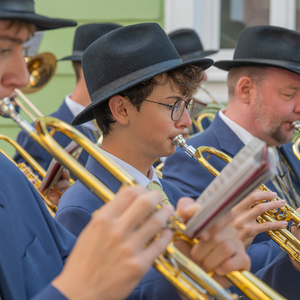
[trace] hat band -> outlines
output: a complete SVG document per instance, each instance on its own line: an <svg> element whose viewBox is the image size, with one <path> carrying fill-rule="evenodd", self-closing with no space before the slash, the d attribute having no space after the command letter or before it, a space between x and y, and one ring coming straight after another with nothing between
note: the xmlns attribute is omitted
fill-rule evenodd
<svg viewBox="0 0 300 300"><path fill-rule="evenodd" d="M108 84L92 93L91 96L92 101L95 100L101 96L108 93L117 88L136 80L147 75L150 75L155 73L159 70L163 69L167 69L169 68L183 63L182 59L178 58L180 59L175 59L158 63L145 68L139 70L124 76Z"/></svg>
<svg viewBox="0 0 300 300"><path fill-rule="evenodd" d="M191 58L196 58L200 55L202 55L204 51L202 50L200 51L191 52L186 54L181 55L181 58L184 60Z"/></svg>
<svg viewBox="0 0 300 300"><path fill-rule="evenodd" d="M10 11L23 12L33 12L34 14L34 2L32 1L19 1L15 2L13 1L7 0L5 1L1 1L0 6L0 10Z"/></svg>
<svg viewBox="0 0 300 300"><path fill-rule="evenodd" d="M84 51L77 50L73 50L73 56L82 56Z"/></svg>

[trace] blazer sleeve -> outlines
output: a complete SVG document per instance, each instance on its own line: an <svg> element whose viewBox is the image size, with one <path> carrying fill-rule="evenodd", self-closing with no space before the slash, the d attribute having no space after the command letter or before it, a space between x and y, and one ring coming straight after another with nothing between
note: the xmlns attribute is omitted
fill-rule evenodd
<svg viewBox="0 0 300 300"><path fill-rule="evenodd" d="M128 300L154 300L152 299L161 300L170 299L175 300L179 300L181 299L178 294L174 286L170 283L152 267L148 273L144 277L140 283L128 298Z"/></svg>
<svg viewBox="0 0 300 300"><path fill-rule="evenodd" d="M300 293L300 278L299 274L296 270L291 263L289 258L287 254L282 251L272 262L264 268L259 271L255 274L258 277L274 289L279 293L286 298L290 300L298 300Z"/></svg>
<svg viewBox="0 0 300 300"><path fill-rule="evenodd" d="M61 300L66 300L68 299L55 288L50 284L49 284L39 293L32 298L30 299L33 300L54 300L52 299Z"/></svg>
<svg viewBox="0 0 300 300"><path fill-rule="evenodd" d="M247 250L247 254L250 256L251 260L251 272L255 273L256 272L265 267L273 261L283 250L272 240L269 239L264 241L256 243L252 243ZM257 236L263 235L262 233Z"/></svg>

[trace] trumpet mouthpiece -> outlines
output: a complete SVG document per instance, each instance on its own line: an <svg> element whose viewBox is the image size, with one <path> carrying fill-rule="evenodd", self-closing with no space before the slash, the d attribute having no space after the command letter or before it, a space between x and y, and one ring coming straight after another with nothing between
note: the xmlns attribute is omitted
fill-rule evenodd
<svg viewBox="0 0 300 300"><path fill-rule="evenodd" d="M184 148L185 152L191 157L194 157L195 155L196 149L192 146L188 146L185 141L182 135L177 135L173 140L173 144L179 147Z"/></svg>
<svg viewBox="0 0 300 300"><path fill-rule="evenodd" d="M300 121L296 121L291 124L291 126L295 129L299 131L300 131Z"/></svg>
<svg viewBox="0 0 300 300"><path fill-rule="evenodd" d="M186 144L184 139L182 135L180 135L176 136L173 140L173 144L177 145L175 146L183 147L184 144Z"/></svg>

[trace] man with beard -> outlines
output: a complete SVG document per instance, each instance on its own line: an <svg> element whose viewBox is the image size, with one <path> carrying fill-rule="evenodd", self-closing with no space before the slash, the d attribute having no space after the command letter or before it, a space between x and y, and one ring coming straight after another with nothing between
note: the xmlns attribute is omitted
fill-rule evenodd
<svg viewBox="0 0 300 300"><path fill-rule="evenodd" d="M266 183L269 189L275 192L295 209L299 207L300 175L299 162L292 152L292 146L291 142L294 136L294 130L291 125L300 118L300 55L298 50L300 45L300 32L272 26L256 26L244 29L241 33L236 47L233 60L216 62L215 66L229 72L227 81L229 97L227 108L219 112L209 128L201 134L189 140L188 144L196 148L200 146L209 146L219 149L231 157L235 156L242 147L250 142L253 137L261 138L278 154L276 163L278 174ZM265 266L274 259L279 248L263 231L267 231L270 224L264 225L254 222L257 216L251 208L257 199L251 201L242 202L233 209L236 216L233 222L236 226L252 260L252 268L253 272ZM164 178L174 183L189 196L197 198L213 179L214 177L201 166L185 154L183 149L177 149L176 153L166 160L164 168ZM213 156L208 160L219 172L226 164L223 160ZM288 255L280 253L276 260L285 256L288 264L289 262ZM259 234L250 247L251 242L257 234ZM275 273L269 276L275 281ZM260 203L255 208L259 212ZM278 270L283 267L278 264ZM278 291L287 296L284 291ZM286 281L289 277L281 279ZM284 274L287 274L286 268Z"/></svg>

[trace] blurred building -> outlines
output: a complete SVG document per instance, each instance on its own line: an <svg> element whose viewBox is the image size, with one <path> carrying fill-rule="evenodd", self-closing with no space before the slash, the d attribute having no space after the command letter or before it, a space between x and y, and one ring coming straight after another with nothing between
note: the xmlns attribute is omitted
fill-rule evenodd
<svg viewBox="0 0 300 300"><path fill-rule="evenodd" d="M168 33L181 28L192 28L198 32L205 49L221 49L218 53L211 56L214 60L227 59L232 59L235 45L240 31L247 26L267 24L281 26L291 29L300 30L300 0L108 0L51 0L35 0L36 12L52 17L69 18L77 21L79 25L94 22L112 22L124 25L145 22L158 22ZM75 77L70 63L58 63L55 75L45 87L36 93L28 95L29 99L36 105L43 114L49 114L57 109L66 94L71 92L75 83ZM75 28L68 28L51 31L47 31L44 35L38 53L47 51L53 53L58 59L72 52L73 40ZM218 101L227 102L226 77L228 73L213 67L206 72L207 76L206 88ZM12 120L0 117L0 133L8 135L15 139L19 129ZM206 102L212 101L204 92L200 91L196 97ZM15 152L7 145L0 142L0 146L10 153Z"/></svg>

